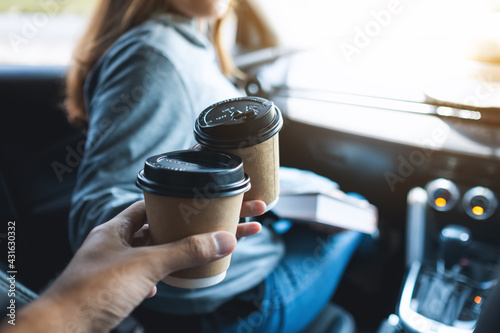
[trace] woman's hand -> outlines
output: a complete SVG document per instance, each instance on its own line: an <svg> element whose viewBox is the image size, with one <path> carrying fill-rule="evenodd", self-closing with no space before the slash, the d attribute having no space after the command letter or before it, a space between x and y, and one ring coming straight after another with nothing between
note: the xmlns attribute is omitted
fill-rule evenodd
<svg viewBox="0 0 500 333"><path fill-rule="evenodd" d="M265 202L258 200L254 200L250 201L244 201L241 208L240 217L251 217L258 216L264 214L267 208ZM256 222L247 222L243 223L239 223L236 235L237 238L249 236L258 233L262 228L260 223Z"/></svg>
<svg viewBox="0 0 500 333"><path fill-rule="evenodd" d="M223 257L233 252L236 245L235 235L224 231L195 235L173 243L153 246L143 246L149 244L149 231L146 222L144 200L132 205L110 221L93 229L62 274L41 297L20 311L16 326L4 327L14 332L107 332L116 326L126 317L146 298L154 296L156 292L155 284L171 272L190 267L205 264ZM251 222L238 225L237 237L250 236L260 231L261 227L259 223ZM261 210L261 204L257 202L246 202L242 208L242 216Z"/></svg>

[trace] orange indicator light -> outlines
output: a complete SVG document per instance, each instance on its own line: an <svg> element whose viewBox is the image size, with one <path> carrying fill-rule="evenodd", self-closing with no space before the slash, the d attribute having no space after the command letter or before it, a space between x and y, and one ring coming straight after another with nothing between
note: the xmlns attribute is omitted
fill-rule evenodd
<svg viewBox="0 0 500 333"><path fill-rule="evenodd" d="M480 304L482 300L482 297L478 296L477 295L474 299L474 301L476 304Z"/></svg>
<svg viewBox="0 0 500 333"><path fill-rule="evenodd" d="M446 206L447 202L444 198L440 198L440 197L435 199L435 203L437 207L441 207L441 208L445 206Z"/></svg>
<svg viewBox="0 0 500 333"><path fill-rule="evenodd" d="M484 211L484 208L479 206L474 206L472 209L473 214L477 215L478 216L483 215Z"/></svg>

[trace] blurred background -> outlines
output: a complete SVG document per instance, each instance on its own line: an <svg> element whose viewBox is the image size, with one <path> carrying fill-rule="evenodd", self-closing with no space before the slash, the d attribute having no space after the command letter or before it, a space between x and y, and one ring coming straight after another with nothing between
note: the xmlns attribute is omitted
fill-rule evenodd
<svg viewBox="0 0 500 333"><path fill-rule="evenodd" d="M231 44L237 65L249 74L244 86L248 93L273 99L287 117L286 127L280 134L281 165L306 169L335 180L343 191L360 193L379 208L381 248L375 259L350 269L333 300L353 313L362 332L373 332L383 319L395 311L406 270L404 255L407 249L406 214L408 192L435 179L446 178L456 182L463 192L475 186L489 187L500 194L500 0L235 0L241 3L238 17L232 16L225 27L228 40L240 38ZM0 0L0 85L2 107L8 117L0 131L0 181L5 180L16 205L17 216L0 204L0 215L5 220L25 221L26 237L24 260L29 264L24 269L27 285L36 290L42 287L70 256L65 229L71 189L75 182L75 173L65 174L65 182L58 181L51 163L64 162L85 138L85 132L70 126L61 106L63 77L71 61L72 51L87 25L91 12L99 0ZM428 230L433 240L444 225L462 223L472 229L476 238L500 245L500 210L488 221L477 222L457 207L445 215L422 204L429 214ZM413 156L425 153L425 160L404 169ZM45 262L47 256L54 259L49 268Z"/></svg>
<svg viewBox="0 0 500 333"><path fill-rule="evenodd" d="M382 87L376 95L384 94L385 86L408 93L421 92L423 83L428 87L433 82L441 83L443 79L459 76L463 78L467 73L485 70L499 80L500 48L500 2L492 0L358 0L352 1L310 0L305 7L303 1L293 0L249 0L275 33L279 45L291 48L320 50L315 55L315 60L303 59L301 64L308 64L295 80L294 87L305 81L309 88L328 88L332 77L328 75L317 76L317 72L325 72L325 66L334 71L337 83L343 81L345 86L365 85L369 89L377 89L374 84ZM98 0L3 0L0 4L0 64L45 65L66 65L70 63L72 49L86 25L90 13ZM410 96L402 96L407 99L415 99ZM330 87L338 91L339 87Z"/></svg>

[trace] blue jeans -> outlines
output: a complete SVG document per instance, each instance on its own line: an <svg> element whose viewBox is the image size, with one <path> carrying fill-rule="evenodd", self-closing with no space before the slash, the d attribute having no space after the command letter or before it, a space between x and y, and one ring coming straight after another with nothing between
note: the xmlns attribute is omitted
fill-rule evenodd
<svg viewBox="0 0 500 333"><path fill-rule="evenodd" d="M300 332L309 325L331 299L341 279L346 267L362 238L363 234L353 231L345 231L331 235L322 234L296 224L284 235L286 244L286 254L281 264L265 279L265 290L263 299L258 309L245 318L238 318L237 323L221 330L221 332L231 333L268 332L279 333Z"/></svg>
<svg viewBox="0 0 500 333"><path fill-rule="evenodd" d="M133 315L141 322L148 333L165 332L165 324L174 327L182 327L185 332L219 333L248 333L252 332L279 333L287 333L300 332L310 324L331 299L353 254L365 235L354 231L345 231L329 236L299 225L295 225L283 235L286 245L285 257L275 270L258 286L240 295L214 312L206 315L195 315L177 316L156 312L148 308L137 308Z"/></svg>

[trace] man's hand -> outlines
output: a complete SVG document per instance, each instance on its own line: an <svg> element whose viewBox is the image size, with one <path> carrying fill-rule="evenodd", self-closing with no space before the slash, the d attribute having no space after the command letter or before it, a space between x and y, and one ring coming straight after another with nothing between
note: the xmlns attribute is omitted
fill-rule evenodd
<svg viewBox="0 0 500 333"><path fill-rule="evenodd" d="M236 244L236 237L230 233L224 231L195 235L173 243L153 246L149 246L149 231L146 222L144 200L132 205L110 221L93 229L62 274L40 298L20 311L16 326L9 327L14 332L107 332L116 326L126 317L146 298L156 294L156 283L169 274L177 270L208 263L226 256L234 251ZM237 237L246 237L259 232L262 228L258 222L249 222L238 225ZM262 211L263 202L244 202L241 213L243 217Z"/></svg>

